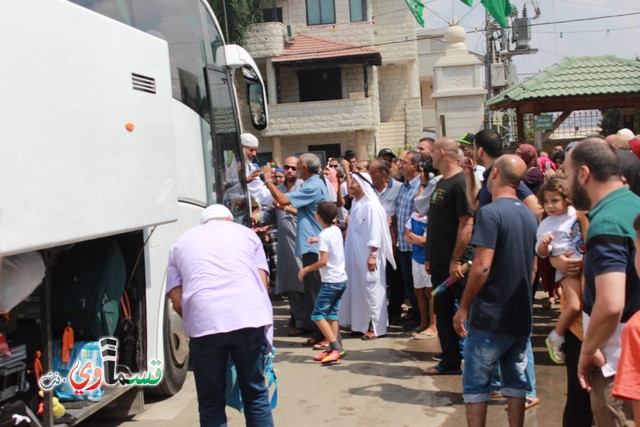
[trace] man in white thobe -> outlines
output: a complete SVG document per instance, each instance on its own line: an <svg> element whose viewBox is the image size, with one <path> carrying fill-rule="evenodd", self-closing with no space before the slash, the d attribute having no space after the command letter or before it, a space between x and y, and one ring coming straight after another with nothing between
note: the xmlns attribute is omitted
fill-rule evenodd
<svg viewBox="0 0 640 427"><path fill-rule="evenodd" d="M345 245L345 264L348 277L348 285L339 308L339 324L350 326L352 331L363 333L362 340L369 340L386 335L388 323L386 304L386 289L385 266L388 260L395 269L395 264L386 213L375 193L371 178L368 173L355 173L351 182L350 189L353 199Z"/></svg>

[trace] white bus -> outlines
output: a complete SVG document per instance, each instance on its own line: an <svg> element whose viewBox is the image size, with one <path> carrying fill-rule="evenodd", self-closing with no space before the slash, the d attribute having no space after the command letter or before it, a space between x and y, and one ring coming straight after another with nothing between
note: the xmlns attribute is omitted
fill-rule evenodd
<svg viewBox="0 0 640 427"><path fill-rule="evenodd" d="M249 205L243 176L243 157L239 141L241 128L235 88L247 89L252 126L260 131L267 126L266 94L258 68L246 51L237 45L225 45L218 22L205 0L7 0L0 15L0 257L39 251L48 266L44 284L33 295L38 315L26 314L18 307L10 313L14 324L4 335L23 334L22 324L31 320L41 329L45 372L51 363L51 339L59 338L62 332L52 325L50 292L57 292L51 279L58 258L73 245L104 239L116 239L127 268L127 292L137 330L134 369L144 370L152 359L163 360L163 381L154 390L155 394L172 395L181 389L188 366L188 341L179 318L164 295L168 248L182 232L198 224L202 210L211 203L223 203L230 207L239 222L247 221ZM98 409L125 397L114 387L98 403L70 412L78 423ZM242 68L243 81L234 85L234 70ZM127 401L142 401L139 389ZM48 412L44 425L51 424Z"/></svg>

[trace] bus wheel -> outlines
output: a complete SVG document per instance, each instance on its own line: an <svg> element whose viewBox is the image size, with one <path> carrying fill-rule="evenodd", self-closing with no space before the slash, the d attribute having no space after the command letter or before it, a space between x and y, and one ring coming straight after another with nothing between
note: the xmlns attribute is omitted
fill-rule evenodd
<svg viewBox="0 0 640 427"><path fill-rule="evenodd" d="M188 367L189 356L188 337L184 329L182 319L173 309L170 299L166 297L165 304L163 328L164 340L164 353L163 376L161 383L157 386L146 390L150 395L159 396L171 396L177 393L182 387L186 378Z"/></svg>

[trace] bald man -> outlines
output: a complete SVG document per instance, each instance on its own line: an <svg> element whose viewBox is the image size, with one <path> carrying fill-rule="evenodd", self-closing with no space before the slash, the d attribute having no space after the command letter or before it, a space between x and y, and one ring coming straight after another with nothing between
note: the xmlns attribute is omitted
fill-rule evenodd
<svg viewBox="0 0 640 427"><path fill-rule="evenodd" d="M472 244L475 248L475 255L465 290L453 322L456 332L461 336L467 336L464 347L463 396L467 410L468 426L484 426L486 422L487 405L491 397L490 384L495 366L499 364L501 370L502 394L508 401L508 417L510 426L523 426L527 381L525 375L527 359L527 341L532 329L531 288L537 220L534 214L517 198L516 191L527 169L523 160L514 155L503 155L496 160L488 179L489 190L492 195L492 202L480 208L476 215ZM467 320L469 329L464 328Z"/></svg>
<svg viewBox="0 0 640 427"><path fill-rule="evenodd" d="M461 359L459 339L453 328L452 320L456 310L456 299L460 299L465 283L465 277L461 270L463 264L473 256L469 245L473 228L472 211L466 196L466 181L465 176L458 164L458 144L454 139L445 137L437 140L433 145L432 156L434 167L441 172L442 177L437 183L430 200L429 217L427 228L427 270L432 276L432 283L439 284L449 277L456 282L434 298L434 308L439 339L442 350L441 361L436 365L423 370L423 375L443 375L460 374Z"/></svg>

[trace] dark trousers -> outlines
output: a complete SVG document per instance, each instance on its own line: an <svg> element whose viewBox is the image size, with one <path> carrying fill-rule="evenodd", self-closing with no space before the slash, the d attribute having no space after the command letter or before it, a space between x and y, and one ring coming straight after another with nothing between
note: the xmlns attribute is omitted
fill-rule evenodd
<svg viewBox="0 0 640 427"><path fill-rule="evenodd" d="M567 400L564 408L563 419L563 427L591 427L593 417L591 409L590 394L580 386L577 371L578 364L582 343L569 329L565 334L565 340L564 349L566 357L567 383Z"/></svg>
<svg viewBox="0 0 640 427"><path fill-rule="evenodd" d="M238 380L244 405L244 410L247 426L261 427L274 425L270 407L268 391L263 373L264 357L267 344L263 327L242 329L225 333L214 334L190 339L190 365L194 372L197 394L201 427L226 426L227 422L225 411L226 368L230 356L236 366Z"/></svg>
<svg viewBox="0 0 640 427"><path fill-rule="evenodd" d="M386 278L388 290L388 314L389 318L396 317L400 317L402 313L402 305L405 299L405 293L402 276L400 270L400 261L396 251L394 251L394 256L396 265L396 269L393 269L392 265L387 261L386 268Z"/></svg>
<svg viewBox="0 0 640 427"><path fill-rule="evenodd" d="M313 311L318 294L322 285L320 272L316 270L305 275L303 280L304 288L304 301L305 313L308 313L308 318L304 319L308 322L306 328L312 330L312 338L319 340L325 338L311 318L311 314ZM302 262L304 268L318 261L319 257L317 253L307 253L302 255Z"/></svg>
<svg viewBox="0 0 640 427"><path fill-rule="evenodd" d="M404 290L410 302L413 311L417 313L418 307L418 303L417 298L415 294L412 270L412 251L398 251L398 257L400 261L399 267L402 277L402 281L404 285Z"/></svg>
<svg viewBox="0 0 640 427"><path fill-rule="evenodd" d="M434 297L434 309L436 316L436 323L438 331L438 337L442 350L443 355L442 360L439 364L445 370L459 370L461 365L460 339L453 327L453 318L457 310L456 299L460 300L466 283L466 277L449 287L443 292ZM449 264L431 264L431 274L433 286L437 286L449 277Z"/></svg>
<svg viewBox="0 0 640 427"><path fill-rule="evenodd" d="M311 313L306 311L305 300L305 293L296 291L287 291L286 294L289 301L290 309L291 313L294 323L294 327L299 328L309 328L309 321Z"/></svg>

